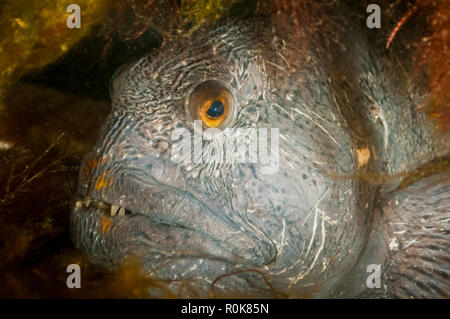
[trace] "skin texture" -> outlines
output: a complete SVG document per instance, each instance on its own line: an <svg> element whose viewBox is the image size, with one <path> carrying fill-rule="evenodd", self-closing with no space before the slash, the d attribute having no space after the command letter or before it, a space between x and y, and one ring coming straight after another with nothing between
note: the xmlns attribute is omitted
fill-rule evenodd
<svg viewBox="0 0 450 319"><path fill-rule="evenodd" d="M402 195L402 201L417 193L407 187L399 188L405 172L446 153L441 139L435 138L431 124L422 116L414 113L415 98L423 93L420 85L403 81L412 74L396 72L398 60L372 47L360 32L352 11L323 6L323 12L330 15L327 35L310 39L310 45L293 45L288 35L276 34L265 19L227 22L222 26L198 31L187 39L165 43L158 51L143 57L120 70L114 80L111 112L103 128L99 141L82 166L78 192L71 218L72 237L76 246L88 254L92 262L112 267L128 256L141 256L144 273L167 280L170 289L176 290L186 283L190 288L181 291L181 296L324 297L377 297L446 296L448 292L448 197L450 192L447 180L441 178L437 185L423 180L423 188L438 187L434 194L427 197L430 205L438 199L441 207L431 214L442 222L437 230L431 230L430 240L439 242L435 255L428 250L430 243L415 253L437 256L441 276L429 275L428 281L438 280L437 289L408 288L395 265L410 269L419 267L422 273L430 274L419 261L413 262L388 248L397 230L392 225L414 214L416 208L392 207L392 199ZM279 169L271 174L262 174L261 163L220 163L213 158L215 147L223 147L227 137L223 132L203 142L204 162L185 164L172 161L170 152L182 142L170 138L177 127L194 132L192 117L186 104L196 86L210 80L218 81L230 91L234 100L234 117L227 127L240 128L279 128ZM383 264L384 288L370 289L366 287L367 264ZM403 240L408 243L417 233L410 231ZM160 296L157 289L151 289L150 296ZM386 173L395 176L386 181Z"/></svg>

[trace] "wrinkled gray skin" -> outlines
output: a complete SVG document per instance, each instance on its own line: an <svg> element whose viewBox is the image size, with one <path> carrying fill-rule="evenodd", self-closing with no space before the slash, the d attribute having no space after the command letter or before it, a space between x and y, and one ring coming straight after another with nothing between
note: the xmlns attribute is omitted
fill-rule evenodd
<svg viewBox="0 0 450 319"><path fill-rule="evenodd" d="M410 204L418 198L414 190L395 190L402 179L391 178L388 184L369 177L404 172L445 154L444 141L436 139L428 119L414 111L427 95L412 83L406 83L407 73L398 72L398 61L386 54L375 57L368 42L358 35L358 25L350 25L351 18L342 16L328 22L338 25L335 32L305 49L302 56L295 56L280 36L274 37L269 25L262 20L229 23L211 30L201 30L188 39L167 43L158 51L130 64L117 75L112 96L112 111L103 129L98 144L85 161L81 170L77 201L71 216L72 237L76 246L88 254L93 262L108 267L116 266L125 256L142 256L144 274L173 281L169 286L175 294L185 297L236 296L269 297L426 297L448 296L448 220L450 208L450 187L445 177L437 184L425 178L417 187L422 187L420 203L430 202L419 210L413 205L408 210L397 202L405 199ZM195 87L207 80L219 81L229 88L235 102L235 118L229 127L250 128L279 128L279 170L272 174L261 174L260 164L198 163L175 163L170 158L172 149L181 141L172 141L171 134L176 127L193 131L193 124L185 102ZM380 264L382 268L381 288L369 289L366 284L368 264ZM226 136L220 134L211 140L203 140L205 157L211 156L211 147L224 143ZM110 216L111 204L123 208L114 216ZM161 296L156 288L150 290L150 296ZM189 289L182 289L181 281L189 283ZM411 261L409 248L418 260ZM411 218L416 214L433 218Z"/></svg>

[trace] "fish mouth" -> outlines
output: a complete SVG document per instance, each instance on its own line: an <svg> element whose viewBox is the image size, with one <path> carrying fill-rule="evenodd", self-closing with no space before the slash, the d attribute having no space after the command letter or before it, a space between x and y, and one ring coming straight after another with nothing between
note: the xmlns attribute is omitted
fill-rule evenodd
<svg viewBox="0 0 450 319"><path fill-rule="evenodd" d="M276 259L276 246L271 242L258 238L237 225L219 216L208 209L199 201L182 191L176 190L159 185L144 191L145 195L141 201L126 200L124 205L118 206L114 200L108 200L107 196L91 196L74 201L71 217L71 235L76 247L85 251L101 264L109 263L126 255L141 255L153 265L146 268L155 268L160 266L162 262L172 258L183 259L201 259L226 264L229 271L229 265L248 267L259 267L270 263ZM179 203L173 205L173 211L166 213L171 203ZM191 207L189 211L179 207ZM143 206L147 209L138 209Z"/></svg>
<svg viewBox="0 0 450 319"><path fill-rule="evenodd" d="M150 217L139 213L134 213L127 209L111 204L93 199L76 200L71 216L72 230L72 237L78 247L96 256L93 260L105 265L103 258L111 260L118 258L126 257L123 248L143 257L159 255L167 257L186 258L194 259L207 257L227 261L233 261L237 263L244 261L222 249L194 231L185 227L166 224L162 222L154 220ZM99 252L100 245L102 251ZM100 257L101 253L105 255Z"/></svg>
<svg viewBox="0 0 450 319"><path fill-rule="evenodd" d="M121 217L133 215L132 211L127 210L123 207L114 205L115 204L109 204L105 202L94 200L96 199L85 199L83 200L79 200L75 201L74 208L73 210L79 212L83 210L87 211L91 209L101 212L105 217L113 217L117 216L119 218Z"/></svg>
<svg viewBox="0 0 450 319"><path fill-rule="evenodd" d="M71 215L71 236L75 246L85 252L93 263L108 268L113 268L120 265L127 257L140 257L141 274L175 287L169 286L176 290L177 284L183 283L189 286L195 297L210 298L212 293L217 293L221 296L226 297L242 294L254 295L274 298L273 290L264 280L264 272L255 267L255 263L233 252L220 242L197 231L178 225L170 225L140 213L135 213L128 209L94 199L76 200ZM157 287L149 287L149 293L157 297L165 297L164 293L160 295Z"/></svg>

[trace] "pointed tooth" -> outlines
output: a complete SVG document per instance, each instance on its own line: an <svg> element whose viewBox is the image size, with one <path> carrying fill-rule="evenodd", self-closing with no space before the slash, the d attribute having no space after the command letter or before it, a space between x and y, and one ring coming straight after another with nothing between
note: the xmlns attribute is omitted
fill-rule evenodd
<svg viewBox="0 0 450 319"><path fill-rule="evenodd" d="M91 200L86 200L85 205L86 209L87 208L90 206Z"/></svg>
<svg viewBox="0 0 450 319"><path fill-rule="evenodd" d="M82 201L77 201L75 204L75 208L77 209L81 209L82 207Z"/></svg>
<svg viewBox="0 0 450 319"><path fill-rule="evenodd" d="M117 215L120 216L125 216L125 209L122 207L120 207L120 208Z"/></svg>
<svg viewBox="0 0 450 319"><path fill-rule="evenodd" d="M119 209L119 207L115 205L111 205L111 210L110 212L111 216L115 216L117 213Z"/></svg>

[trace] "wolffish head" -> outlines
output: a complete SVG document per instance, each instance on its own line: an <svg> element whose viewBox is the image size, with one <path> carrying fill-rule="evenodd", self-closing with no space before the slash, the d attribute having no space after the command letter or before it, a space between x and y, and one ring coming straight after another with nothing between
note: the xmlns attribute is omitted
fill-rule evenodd
<svg viewBox="0 0 450 319"><path fill-rule="evenodd" d="M120 69L114 77L112 88L112 111L104 127L98 144L82 165L78 195L71 217L72 236L76 246L86 252L94 262L108 266L117 264L126 256L141 256L146 274L172 281L174 288L181 280L189 283L198 296L208 296L212 287L216 293L236 293L257 296L277 296L281 294L310 294L326 291L336 284L340 276L356 259L363 243L366 215L357 213L361 206L367 206L366 198L356 194L356 181L334 179L326 173L350 173L354 168L351 134L345 131L341 119L330 106L332 100L326 80L326 75L311 55L309 64L301 67L300 78L291 77L287 71L295 61L287 61L282 53L287 48L280 39L274 39L262 22L247 23L222 26L212 31L200 31L188 39L165 43L160 50Z"/></svg>

